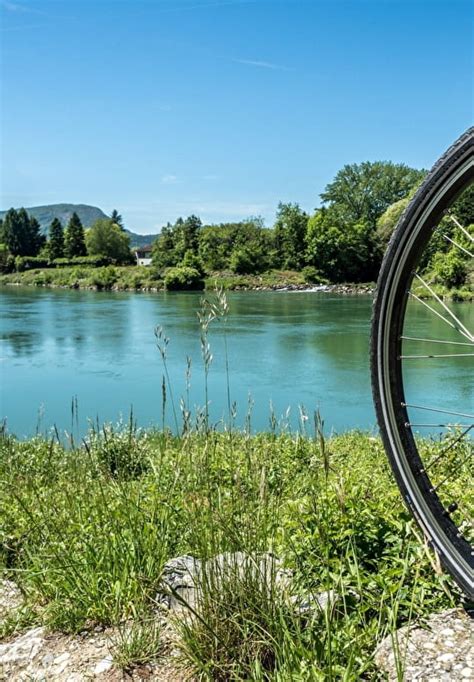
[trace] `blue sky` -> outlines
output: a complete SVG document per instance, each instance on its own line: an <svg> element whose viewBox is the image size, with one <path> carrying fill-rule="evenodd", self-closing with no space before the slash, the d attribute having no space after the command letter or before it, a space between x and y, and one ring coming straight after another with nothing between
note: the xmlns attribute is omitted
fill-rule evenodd
<svg viewBox="0 0 474 682"><path fill-rule="evenodd" d="M391 160L419 167L430 167L440 153L473 121L473 2L469 0L93 0L1 0L2 76L2 167L0 208L67 202L93 204L108 212L116 207L123 215L127 227L137 232L156 232L166 221L195 212L206 222L237 220L259 213L271 226L278 201L294 201L310 212L319 204L319 194L343 164L371 160Z"/></svg>

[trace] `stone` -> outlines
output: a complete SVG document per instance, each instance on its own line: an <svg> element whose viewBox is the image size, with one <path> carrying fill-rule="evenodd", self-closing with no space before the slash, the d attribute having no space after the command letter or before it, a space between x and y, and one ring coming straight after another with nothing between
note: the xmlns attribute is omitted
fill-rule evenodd
<svg viewBox="0 0 474 682"><path fill-rule="evenodd" d="M473 659L474 643L474 619L462 609L452 609L438 614L433 614L426 618L421 627L419 623L403 627L393 634L386 637L375 650L375 663L390 682L399 680L397 669L397 659L402 665L404 672L402 679L407 682L414 680L430 682L437 680L452 682L465 679L474 679L474 663ZM398 655L394 649L394 641L398 642Z"/></svg>
<svg viewBox="0 0 474 682"><path fill-rule="evenodd" d="M99 661L94 668L94 675L98 675L111 669L113 665L112 657L106 657Z"/></svg>
<svg viewBox="0 0 474 682"><path fill-rule="evenodd" d="M172 610L179 610L185 608L195 608L200 590L199 584L203 576L211 576L218 586L220 580L225 576L233 576L237 579L248 576L263 577L270 585L272 580L282 590L288 589L292 576L292 572L283 568L281 561L271 553L261 553L254 556L241 552L229 553L218 554L205 562L189 555L185 555L172 559L165 564L158 593L156 597L157 604Z"/></svg>

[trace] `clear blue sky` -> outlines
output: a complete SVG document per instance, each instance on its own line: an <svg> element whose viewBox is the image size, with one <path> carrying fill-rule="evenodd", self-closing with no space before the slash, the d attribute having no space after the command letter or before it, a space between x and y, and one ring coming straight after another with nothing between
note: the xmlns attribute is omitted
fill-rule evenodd
<svg viewBox="0 0 474 682"><path fill-rule="evenodd" d="M469 0L60 0L1 0L2 14L2 208L65 202L94 204L109 212L115 207L123 214L127 227L138 232L156 232L166 221L195 212L206 222L240 219L260 213L271 226L278 201L295 201L308 211L319 205L319 194L343 164L368 160L389 160L429 168L439 155L473 121L473 2Z"/></svg>

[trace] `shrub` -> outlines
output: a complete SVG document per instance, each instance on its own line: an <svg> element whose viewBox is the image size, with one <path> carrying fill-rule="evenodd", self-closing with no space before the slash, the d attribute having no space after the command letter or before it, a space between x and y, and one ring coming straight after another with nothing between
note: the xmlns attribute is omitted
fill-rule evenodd
<svg viewBox="0 0 474 682"><path fill-rule="evenodd" d="M179 267L174 267L167 270L164 277L165 288L169 290L202 290L204 287L204 281L199 271L194 268L184 266Z"/></svg>
<svg viewBox="0 0 474 682"><path fill-rule="evenodd" d="M449 288L454 287L460 287L465 283L467 275L467 264L459 254L452 249L447 253L437 253L433 260L433 270L435 277L437 283L443 284Z"/></svg>
<svg viewBox="0 0 474 682"><path fill-rule="evenodd" d="M44 257L38 256L17 256L15 259L15 268L17 272L22 272L29 269L42 268L47 268L51 266L48 259Z"/></svg>
<svg viewBox="0 0 474 682"><path fill-rule="evenodd" d="M6 245L1 243L0 244L0 273L8 273L12 272L15 268L15 257L10 254Z"/></svg>
<svg viewBox="0 0 474 682"><path fill-rule="evenodd" d="M321 274L318 269L312 266L307 266L302 269L301 273L304 278L305 282L319 284L323 283L327 283L327 281Z"/></svg>
<svg viewBox="0 0 474 682"><path fill-rule="evenodd" d="M246 246L241 248L238 248L233 251L230 260L230 267L233 272L240 274L248 274L253 273L259 270L257 266L254 254Z"/></svg>
<svg viewBox="0 0 474 682"><path fill-rule="evenodd" d="M111 260L109 257L100 255L95 255L93 256L84 256L69 258L57 258L52 261L53 265L58 267L77 266L90 266L94 267L105 266L111 264Z"/></svg>
<svg viewBox="0 0 474 682"><path fill-rule="evenodd" d="M96 286L99 289L111 289L113 285L117 282L118 277L116 269L110 265L109 266L101 268L94 272L92 276L92 284Z"/></svg>

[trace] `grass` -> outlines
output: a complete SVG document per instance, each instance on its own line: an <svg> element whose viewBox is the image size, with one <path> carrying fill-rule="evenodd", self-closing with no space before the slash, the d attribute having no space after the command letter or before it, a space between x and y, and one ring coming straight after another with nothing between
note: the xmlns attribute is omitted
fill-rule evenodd
<svg viewBox="0 0 474 682"><path fill-rule="evenodd" d="M327 440L296 434L261 434L253 436L236 432L189 432L179 438L163 431L143 433L131 428L91 433L82 446L71 449L52 439L37 437L24 443L4 434L1 442L0 547L4 574L16 581L26 596L26 623L43 623L52 628L73 632L98 624L111 625L137 621L136 628L124 637L118 658L125 665L156 653L160 633L147 636L141 624L151 617L162 568L167 559L186 552L207 560L220 552L274 552L294 574L294 592L306 597L331 588L340 596L339 608L303 623L290 603L281 596L272 577L263 579L262 575L227 573L216 582L216 574L206 573L197 618L182 621L179 630L183 661L202 679L375 679L372 656L376 641L409 619L454 604L459 598L448 577L433 572L432 561L401 501L386 464L380 440L362 433L350 433Z"/></svg>

